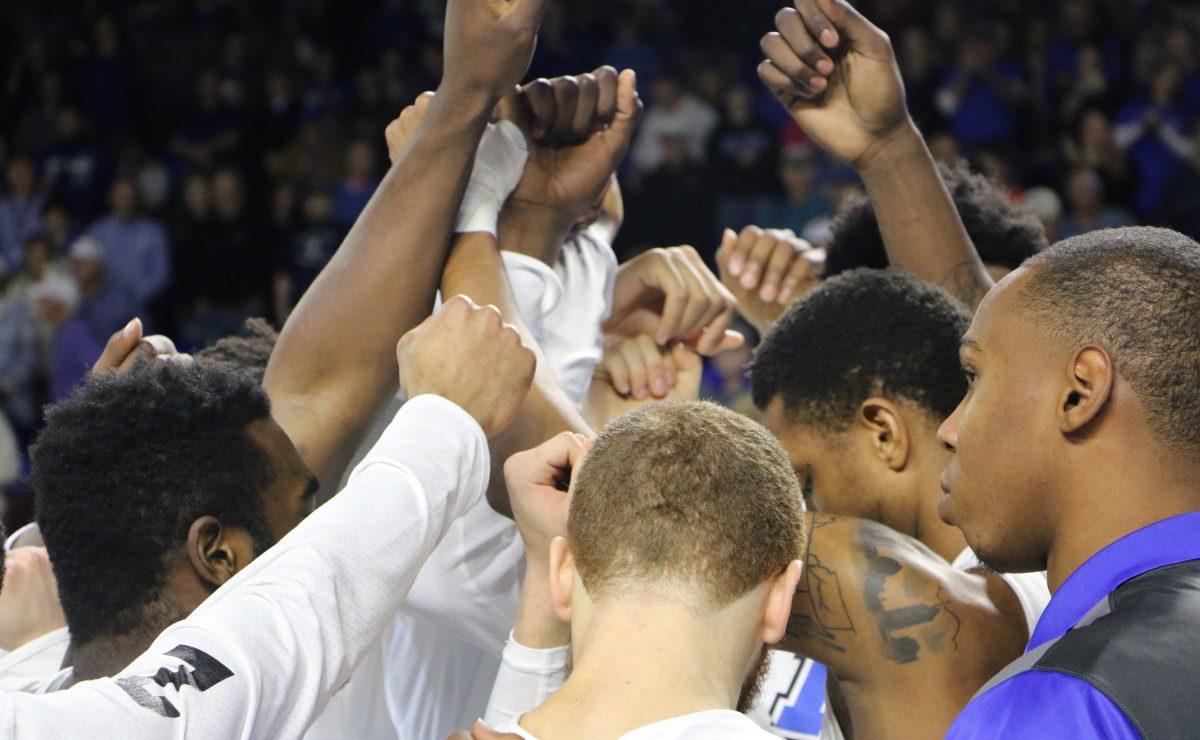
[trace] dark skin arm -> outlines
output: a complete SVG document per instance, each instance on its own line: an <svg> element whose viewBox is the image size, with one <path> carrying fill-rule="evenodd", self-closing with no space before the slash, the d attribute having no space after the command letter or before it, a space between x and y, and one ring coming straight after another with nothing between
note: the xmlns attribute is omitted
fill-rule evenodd
<svg viewBox="0 0 1200 740"><path fill-rule="evenodd" d="M294 309L282 331L263 381L273 403L273 416L292 439L306 464L325 482L336 476L378 409L396 392L397 367L394 348L401 336L429 314L443 268L452 224L464 191L475 148L495 104L526 71L545 0L449 0L446 18L444 78L420 130L386 176L333 258Z"/></svg>
<svg viewBox="0 0 1200 740"><path fill-rule="evenodd" d="M759 67L759 75L805 132L834 155L856 167L868 190L891 263L945 289L974 309L993 283L971 242L924 141L906 110L904 90L889 37L843 0L796 0L795 9L787 8L776 14L776 31L765 35L761 43L766 58Z"/></svg>
<svg viewBox="0 0 1200 740"><path fill-rule="evenodd" d="M811 539L804 574L795 597L788 633L779 647L817 659L829 668L832 686L848 711L840 720L860 737L941 737L980 685L1023 652L1028 636L1024 616L1016 596L1002 579L957 570L919 542L875 522L811 513L805 516Z"/></svg>

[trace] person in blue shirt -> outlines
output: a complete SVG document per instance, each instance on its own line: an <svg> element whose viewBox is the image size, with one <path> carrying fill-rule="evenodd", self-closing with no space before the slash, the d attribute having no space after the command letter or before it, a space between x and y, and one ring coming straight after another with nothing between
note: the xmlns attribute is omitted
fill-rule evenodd
<svg viewBox="0 0 1200 740"><path fill-rule="evenodd" d="M1193 637L1200 623L1200 418L1200 244L1166 228L1131 227L1090 232L1055 244L995 286L981 304L960 351L970 388L938 435L955 454L942 477L941 516L959 527L982 560L1001 572L1046 569L1053 597L1032 635L1026 654L984 687L951 728L950 738L1041 736L1049 730L1062 737L1194 737L1200 730L1200 717L1188 704L1200 691L1200 650Z"/></svg>

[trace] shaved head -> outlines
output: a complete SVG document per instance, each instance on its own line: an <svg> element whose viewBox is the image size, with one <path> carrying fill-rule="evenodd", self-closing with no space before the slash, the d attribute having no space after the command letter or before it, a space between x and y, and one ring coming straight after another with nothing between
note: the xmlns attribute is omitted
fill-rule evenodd
<svg viewBox="0 0 1200 740"><path fill-rule="evenodd" d="M1025 267L1031 274L1022 291L1023 305L1034 314L1035 324L1055 340L1074 346L1097 345L1110 354L1120 375L1130 383L1144 407L1147 422L1159 443L1191 455L1200 449L1200 244L1177 232L1162 228L1132 227L1094 231L1058 243L1027 261Z"/></svg>

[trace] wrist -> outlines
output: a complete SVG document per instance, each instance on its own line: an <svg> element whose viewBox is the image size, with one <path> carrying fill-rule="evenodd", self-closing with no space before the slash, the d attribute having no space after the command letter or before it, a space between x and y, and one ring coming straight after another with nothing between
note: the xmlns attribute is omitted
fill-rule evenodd
<svg viewBox="0 0 1200 740"><path fill-rule="evenodd" d="M498 227L499 242L502 249L532 256L549 264L553 263L561 246L569 234L576 218L570 212L552 206L509 198L500 211Z"/></svg>
<svg viewBox="0 0 1200 740"><path fill-rule="evenodd" d="M489 118L499 98L486 85L467 83L458 83L443 79L436 90L436 94L431 102L428 116L433 114L436 109L440 115L470 119Z"/></svg>
<svg viewBox="0 0 1200 740"><path fill-rule="evenodd" d="M883 172L895 172L895 168L915 158L922 158L930 156L924 140L910 117L906 115L904 121L888 132L880 136L853 164L863 178Z"/></svg>

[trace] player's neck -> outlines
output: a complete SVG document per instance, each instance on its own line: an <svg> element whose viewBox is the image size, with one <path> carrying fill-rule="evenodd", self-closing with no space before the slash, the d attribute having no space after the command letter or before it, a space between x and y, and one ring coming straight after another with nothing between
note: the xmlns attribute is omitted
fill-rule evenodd
<svg viewBox="0 0 1200 740"><path fill-rule="evenodd" d="M744 678L745 668L756 646L749 630L732 623L728 612L701 617L683 605L665 605L649 597L597 605L583 634L573 635L573 669L566 683L539 708L522 719L522 725L537 736L584 738L620 734L658 721L702 711L735 708Z"/></svg>
<svg viewBox="0 0 1200 740"><path fill-rule="evenodd" d="M81 644L72 636L68 652L72 672L70 684L115 675L148 649L158 634L175 622L187 617L190 612L176 606L156 605L147 606L142 615L142 624L126 633L100 636Z"/></svg>
<svg viewBox="0 0 1200 740"><path fill-rule="evenodd" d="M1093 555L1118 539L1159 521L1200 509L1200 465L1178 459L1160 458L1148 451L1141 455L1114 455L1112 460L1089 463L1082 461L1071 466L1072 475L1060 494L1059 513L1048 550L1047 576L1052 593L1077 569Z"/></svg>

